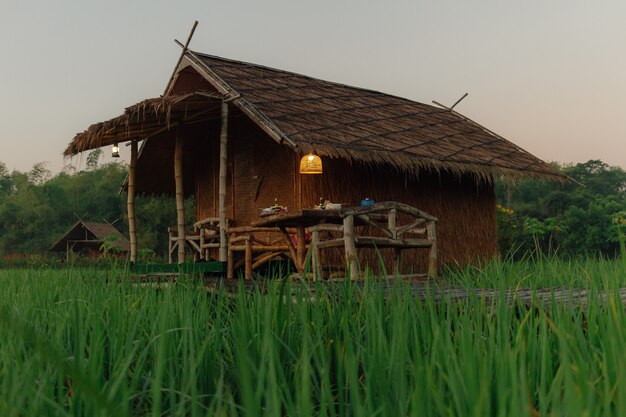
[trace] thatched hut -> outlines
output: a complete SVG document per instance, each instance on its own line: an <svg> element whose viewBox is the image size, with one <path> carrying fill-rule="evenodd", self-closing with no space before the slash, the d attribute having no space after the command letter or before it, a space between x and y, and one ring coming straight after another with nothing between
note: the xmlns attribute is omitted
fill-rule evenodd
<svg viewBox="0 0 626 417"><path fill-rule="evenodd" d="M195 195L197 219L212 218L230 219L231 225L247 225L257 219L261 208L271 206L275 200L293 210L313 207L322 198L349 205L357 205L362 198L399 201L416 207L437 217L439 263L463 263L480 258L490 258L496 254L496 218L492 176L531 177L563 181L568 179L558 170L486 128L451 109L437 107L374 91L326 81L290 72L185 50L162 97L146 100L128 108L121 116L91 126L72 140L64 154L69 156L89 149L130 141L132 156L128 184L132 256L136 255L134 236L134 193L177 194L180 219L184 195ZM299 174L300 159L309 152L322 157L323 175ZM185 236L185 225L179 222L178 230ZM218 257L224 262L225 247ZM220 246L228 245L223 234Z"/></svg>
<svg viewBox="0 0 626 417"><path fill-rule="evenodd" d="M123 234L112 225L107 223L102 223L90 222L79 220L73 225L50 247L49 251L59 253L64 252L69 259L70 253L79 253L98 254L102 252L103 245L107 245L112 252L127 254L130 250L130 242Z"/></svg>

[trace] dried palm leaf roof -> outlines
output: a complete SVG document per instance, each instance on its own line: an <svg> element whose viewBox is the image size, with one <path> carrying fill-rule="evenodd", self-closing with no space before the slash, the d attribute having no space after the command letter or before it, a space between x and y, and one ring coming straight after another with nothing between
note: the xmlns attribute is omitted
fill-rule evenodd
<svg viewBox="0 0 626 417"><path fill-rule="evenodd" d="M128 239L112 225L107 223L101 223L87 222L81 220L72 225L63 236L52 245L49 250L55 252L61 252L67 249L67 242L74 243L79 242L80 244L87 245L91 243L95 244L99 249L99 244L108 238L113 237L112 246L124 252L130 251L130 243Z"/></svg>
<svg viewBox="0 0 626 417"><path fill-rule="evenodd" d="M569 179L560 171L507 140L457 112L374 91L326 81L295 73L199 53L187 50L186 57L212 85L216 91L164 97L145 101L127 109L124 116L91 126L87 131L76 136L64 154L69 155L91 148L119 141L145 131L143 127L135 125L147 114L151 116L144 122L156 124L167 115L169 121L174 108L179 110L193 100L197 106L209 106L218 98L227 98L272 137L279 142L288 144L301 154L313 152L323 156L353 160L376 164L389 164L403 170L444 169L457 173L468 172L487 178L494 174L543 178L564 181Z"/></svg>
<svg viewBox="0 0 626 417"><path fill-rule="evenodd" d="M76 135L63 154L67 156L73 155L83 151L135 139L143 139L169 129L176 123L183 121L189 122L201 120L208 114L218 108L222 96L206 91L198 91L192 93L147 99L125 109L123 114L109 120L93 124L85 131Z"/></svg>

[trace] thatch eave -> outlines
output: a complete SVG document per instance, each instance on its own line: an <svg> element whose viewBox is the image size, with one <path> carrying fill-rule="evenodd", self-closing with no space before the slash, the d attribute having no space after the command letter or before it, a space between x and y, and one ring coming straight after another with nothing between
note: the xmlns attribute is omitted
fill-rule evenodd
<svg viewBox="0 0 626 417"><path fill-rule="evenodd" d="M90 125L84 132L76 134L64 152L64 156L71 156L89 150L111 145L115 143L121 143L136 139L141 140L160 131L167 130L176 123L188 121L198 121L207 116L212 107L218 107L222 97L212 92L204 91L197 91L192 93L160 97L147 99L125 109L123 114L111 119Z"/></svg>
<svg viewBox="0 0 626 417"><path fill-rule="evenodd" d="M425 170L438 172L445 171L458 175L469 174L475 176L476 180L482 182L491 182L493 176L500 175L511 178L529 178L549 180L565 183L570 181L577 182L554 167L551 171L546 169L547 164L541 161L536 162L537 168L531 166L521 169L494 164L489 165L466 161L449 161L430 158L419 158L412 154L390 151L375 151L357 150L346 147L312 145L301 142L298 151L302 156L308 153L314 153L324 157L342 159L352 162L359 162L376 166L390 166L410 175L419 176L420 172Z"/></svg>

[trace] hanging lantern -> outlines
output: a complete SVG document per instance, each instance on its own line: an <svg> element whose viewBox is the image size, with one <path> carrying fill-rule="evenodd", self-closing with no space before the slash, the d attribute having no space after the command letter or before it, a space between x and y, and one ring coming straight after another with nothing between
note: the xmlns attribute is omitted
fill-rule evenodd
<svg viewBox="0 0 626 417"><path fill-rule="evenodd" d="M120 149L118 143L114 143L112 147L111 154L112 157L115 158L119 158L120 156L120 152L119 154Z"/></svg>
<svg viewBox="0 0 626 417"><path fill-rule="evenodd" d="M317 155L311 154L303 156L300 162L300 167L299 172L302 174L322 174L323 171L322 166L322 162L321 158Z"/></svg>

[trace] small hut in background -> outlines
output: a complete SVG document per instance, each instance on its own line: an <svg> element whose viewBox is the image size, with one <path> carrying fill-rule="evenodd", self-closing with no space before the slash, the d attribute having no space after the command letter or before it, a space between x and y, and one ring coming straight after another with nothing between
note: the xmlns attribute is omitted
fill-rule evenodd
<svg viewBox="0 0 626 417"><path fill-rule="evenodd" d="M80 220L73 225L58 241L53 244L49 250L52 252L65 252L67 260L70 253L83 253L87 252L88 254L101 253L104 244L110 245L110 248L115 252L124 254L130 252L130 242L126 237L111 224L101 223L87 222Z"/></svg>

